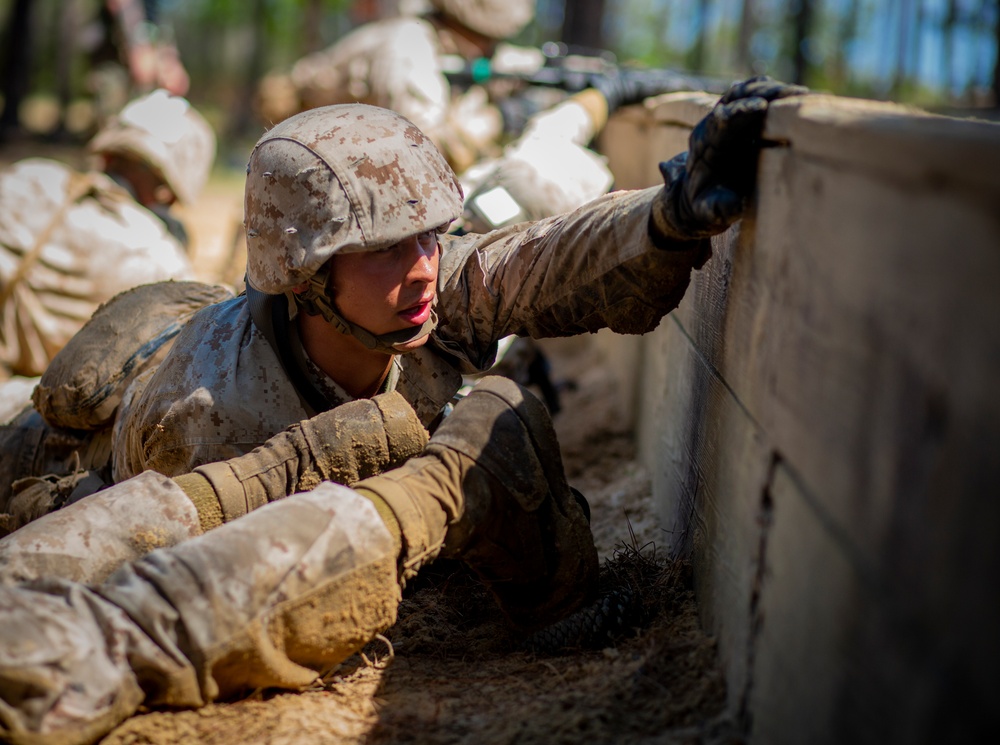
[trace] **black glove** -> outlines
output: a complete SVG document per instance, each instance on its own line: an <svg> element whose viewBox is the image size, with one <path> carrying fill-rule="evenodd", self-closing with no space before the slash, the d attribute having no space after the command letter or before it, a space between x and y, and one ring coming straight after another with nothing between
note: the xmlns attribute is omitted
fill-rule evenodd
<svg viewBox="0 0 1000 745"><path fill-rule="evenodd" d="M708 237L723 232L743 215L755 187L764 122L770 101L809 92L805 87L782 83L765 76L759 76L733 85L721 98L712 111L697 124L690 135L688 151L658 165L666 185L662 195L653 205L650 220L650 231L654 239L691 240Z"/></svg>

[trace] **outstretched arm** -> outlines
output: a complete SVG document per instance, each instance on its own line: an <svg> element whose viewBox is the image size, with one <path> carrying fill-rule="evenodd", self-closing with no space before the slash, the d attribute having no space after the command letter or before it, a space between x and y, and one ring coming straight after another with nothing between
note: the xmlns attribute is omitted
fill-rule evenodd
<svg viewBox="0 0 1000 745"><path fill-rule="evenodd" d="M661 166L665 186L609 194L573 212L531 223L523 223L481 235L469 235L446 243L441 266L441 338L465 349L474 365L489 364L491 343L508 334L542 337L571 335L607 327L619 333L646 333L657 326L661 318L679 303L688 285L691 269L700 267L710 254L709 237L723 232L744 215L753 192L764 121L770 101L806 92L804 88L782 84L767 78L756 78L734 85L691 133L688 151Z"/></svg>

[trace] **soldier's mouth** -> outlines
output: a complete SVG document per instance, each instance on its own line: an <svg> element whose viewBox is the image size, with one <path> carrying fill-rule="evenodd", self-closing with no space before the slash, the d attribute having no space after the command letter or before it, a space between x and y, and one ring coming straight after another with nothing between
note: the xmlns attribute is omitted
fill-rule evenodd
<svg viewBox="0 0 1000 745"><path fill-rule="evenodd" d="M421 325L427 321L431 314L433 296L430 298L422 301L400 312L398 315L408 322L414 325Z"/></svg>

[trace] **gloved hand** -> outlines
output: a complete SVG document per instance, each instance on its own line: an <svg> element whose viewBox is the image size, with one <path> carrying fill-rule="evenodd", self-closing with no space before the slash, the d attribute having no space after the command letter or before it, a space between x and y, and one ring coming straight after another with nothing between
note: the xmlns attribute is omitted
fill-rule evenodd
<svg viewBox="0 0 1000 745"><path fill-rule="evenodd" d="M688 151L658 165L666 185L661 197L654 203L650 218L650 232L654 240L667 241L700 239L723 232L743 215L755 187L763 126L770 102L789 96L807 94L808 88L782 83L763 75L733 85L721 98L712 111L697 124L690 135Z"/></svg>
<svg viewBox="0 0 1000 745"><path fill-rule="evenodd" d="M429 436L412 408L398 391L346 403L289 427L250 452L227 460L198 466L193 472L173 478L197 507L204 531L229 522L263 505L294 493L312 490L324 480L348 485L397 466L421 452Z"/></svg>

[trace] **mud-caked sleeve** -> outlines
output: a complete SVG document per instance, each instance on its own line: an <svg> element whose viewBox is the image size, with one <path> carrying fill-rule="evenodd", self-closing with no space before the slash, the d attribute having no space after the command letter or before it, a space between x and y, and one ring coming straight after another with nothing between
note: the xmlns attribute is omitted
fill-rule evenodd
<svg viewBox="0 0 1000 745"><path fill-rule="evenodd" d="M663 316L677 306L686 291L692 269L699 267L711 253L707 239L655 246L648 233L650 204L662 187L612 193L570 213L531 223L522 223L481 235L469 235L443 242L440 280L440 336L449 343L464 347L471 361L487 364L491 343L509 334L538 338L566 336L607 328L623 334L643 334L655 328Z"/></svg>

